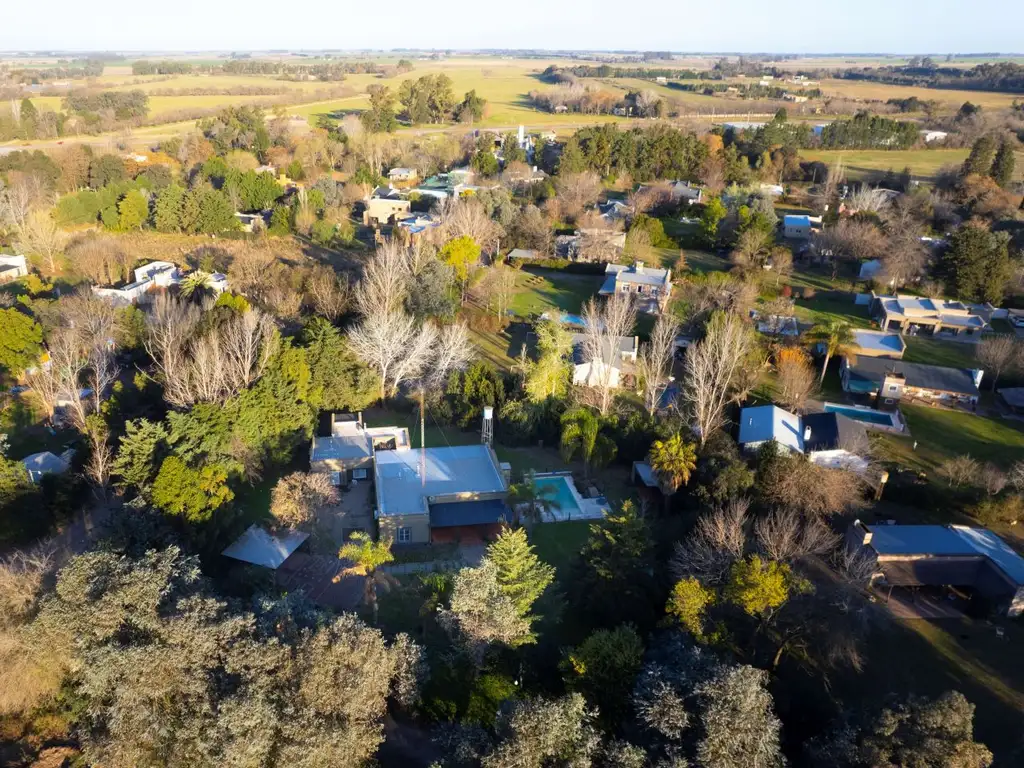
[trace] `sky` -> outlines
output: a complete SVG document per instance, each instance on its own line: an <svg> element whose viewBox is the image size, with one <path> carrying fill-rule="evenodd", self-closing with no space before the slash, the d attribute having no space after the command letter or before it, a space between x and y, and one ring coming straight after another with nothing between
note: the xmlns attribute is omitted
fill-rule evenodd
<svg viewBox="0 0 1024 768"><path fill-rule="evenodd" d="M128 0L3 0L0 18L0 50L218 51L283 49L514 48L594 50L667 50L687 52L896 53L1016 52L1024 49L1024 4L1013 0L824 0L820 2L745 0L517 0L510 2L470 0L310 0L290 4L276 0L179 0L169 3Z"/></svg>

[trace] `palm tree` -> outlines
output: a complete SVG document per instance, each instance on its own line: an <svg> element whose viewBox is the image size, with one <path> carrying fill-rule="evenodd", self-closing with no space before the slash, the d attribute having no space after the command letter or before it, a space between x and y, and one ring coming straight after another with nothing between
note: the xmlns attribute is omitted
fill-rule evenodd
<svg viewBox="0 0 1024 768"><path fill-rule="evenodd" d="M546 512L561 509L561 504L555 497L556 491L552 485L536 485L535 472L531 470L521 483L511 485L509 489L508 502L515 516L515 525L519 526L520 522L518 508L525 507L525 517L531 523L540 522Z"/></svg>
<svg viewBox="0 0 1024 768"><path fill-rule="evenodd" d="M194 295L201 297L205 294L211 278L210 273L197 269L182 278L179 284L179 293L184 298L190 298Z"/></svg>
<svg viewBox="0 0 1024 768"><path fill-rule="evenodd" d="M591 410L585 407L578 407L564 413L562 417L561 454L564 461L569 461L578 454L584 464L584 478L588 477L588 471L591 466L603 466L613 459L618 448L607 436L600 434L601 422L598 416Z"/></svg>
<svg viewBox="0 0 1024 768"><path fill-rule="evenodd" d="M849 354L849 350L855 345L853 331L848 322L837 318L831 318L825 322L815 325L808 334L809 341L820 343L825 348L825 353L819 385L823 380L826 373L828 364L833 356L843 354Z"/></svg>
<svg viewBox="0 0 1024 768"><path fill-rule="evenodd" d="M679 487L687 484L693 471L696 467L696 446L683 440L678 432L666 440L657 440L652 443L648 456L648 462L656 476L665 499L667 510L670 497L678 491Z"/></svg>
<svg viewBox="0 0 1024 768"><path fill-rule="evenodd" d="M397 580L385 572L378 570L380 566L393 561L392 540L388 539L375 542L369 534L358 531L351 534L349 541L340 548L338 555L340 559L353 561L353 565L346 572L364 576L364 590L363 601L372 608L373 616L373 625L377 624L379 607L378 602L378 588L389 589ZM335 581L340 579L336 576Z"/></svg>

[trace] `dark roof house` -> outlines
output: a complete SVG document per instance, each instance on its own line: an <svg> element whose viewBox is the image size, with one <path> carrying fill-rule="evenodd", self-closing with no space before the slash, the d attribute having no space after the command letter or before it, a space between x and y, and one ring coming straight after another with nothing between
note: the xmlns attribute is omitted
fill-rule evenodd
<svg viewBox="0 0 1024 768"><path fill-rule="evenodd" d="M901 375L905 380L905 388L913 394L923 391L977 399L983 371L952 368L907 362L882 358L858 357L855 363L850 364L849 359L844 359L842 371L843 389L848 392L859 393L874 393L878 391L884 379L891 374Z"/></svg>

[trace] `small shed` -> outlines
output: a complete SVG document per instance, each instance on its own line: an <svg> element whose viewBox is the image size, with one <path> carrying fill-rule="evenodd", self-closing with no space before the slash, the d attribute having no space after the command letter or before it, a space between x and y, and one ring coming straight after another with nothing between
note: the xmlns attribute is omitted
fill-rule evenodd
<svg viewBox="0 0 1024 768"><path fill-rule="evenodd" d="M272 534L254 523L237 539L224 550L222 554L230 558L275 570L309 538L309 534L301 531L290 530L281 535Z"/></svg>
<svg viewBox="0 0 1024 768"><path fill-rule="evenodd" d="M69 470L71 463L63 456L58 456L48 451L44 451L25 457L22 461L32 482L37 484L45 475L54 474L63 474Z"/></svg>

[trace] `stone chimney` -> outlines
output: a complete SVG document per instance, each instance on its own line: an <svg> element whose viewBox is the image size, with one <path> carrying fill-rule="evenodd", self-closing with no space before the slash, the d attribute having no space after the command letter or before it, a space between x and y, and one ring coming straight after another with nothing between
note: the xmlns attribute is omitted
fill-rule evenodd
<svg viewBox="0 0 1024 768"><path fill-rule="evenodd" d="M642 274L644 267L644 261L636 261L634 265L634 271L638 274Z"/></svg>

